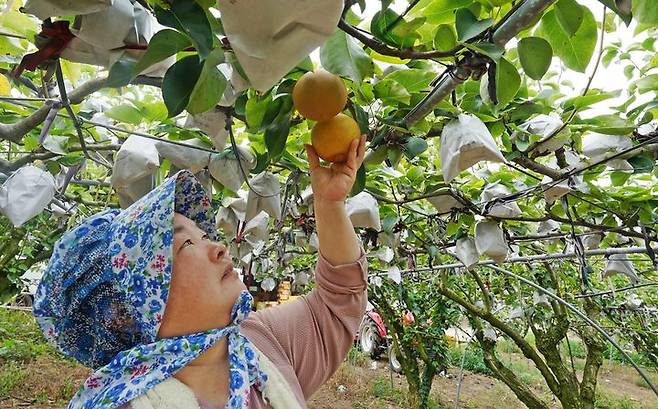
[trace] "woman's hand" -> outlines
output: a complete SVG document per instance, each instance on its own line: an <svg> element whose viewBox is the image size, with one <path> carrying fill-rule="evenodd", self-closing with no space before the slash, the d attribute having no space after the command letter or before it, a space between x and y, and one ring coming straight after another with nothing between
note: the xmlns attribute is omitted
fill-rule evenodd
<svg viewBox="0 0 658 409"><path fill-rule="evenodd" d="M314 201L321 201L329 203L334 202L343 202L351 190L355 180L357 172L363 162L365 154L365 142L366 138L364 134L360 139L353 140L348 154L347 162L333 163L329 166L324 166L320 165L320 160L314 148L310 145L305 145L308 157L311 176L311 183L314 196Z"/></svg>

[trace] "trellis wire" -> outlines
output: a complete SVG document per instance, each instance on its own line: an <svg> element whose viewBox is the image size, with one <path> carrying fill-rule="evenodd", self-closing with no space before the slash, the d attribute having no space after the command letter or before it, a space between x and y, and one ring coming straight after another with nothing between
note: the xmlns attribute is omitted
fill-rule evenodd
<svg viewBox="0 0 658 409"><path fill-rule="evenodd" d="M195 149L214 154L222 154L219 151L203 147L191 145L176 141L161 138L137 131L131 131L118 127L101 123L83 118L84 117L77 117L77 121L123 133L142 137L160 142L176 145L187 148ZM241 154L237 149L232 133L232 129L230 130L231 138L231 148L239 162L238 166L250 190L260 197L266 198L275 196L280 194L280 191L274 194L268 195L262 195L251 187L242 168L240 161ZM25 104L16 104L18 105L36 109L35 107ZM73 118L65 115L60 116L73 120ZM231 123L231 118L227 116L227 123ZM15 100L14 98L9 100Z"/></svg>
<svg viewBox="0 0 658 409"><path fill-rule="evenodd" d="M516 263L523 263L574 258L578 256L573 252L567 252L563 253L552 253L541 255L525 256L515 257L505 260L503 264ZM641 254L646 253L646 247L627 247L623 248L614 248L589 250L585 251L585 256L604 256L620 254ZM456 263L446 264L430 267L414 269L404 270L399 273L403 274L408 274L418 272L424 272L447 269L464 268L465 266L461 263ZM487 266L495 264L494 260L485 260L476 262L476 265L483 265ZM654 251L658 251L658 247L654 247Z"/></svg>
<svg viewBox="0 0 658 409"><path fill-rule="evenodd" d="M646 382L656 395L658 397L658 388L652 382L646 374L612 337L597 323L582 312L570 303L555 294L549 290L523 277L505 269L492 265L485 265L487 267L516 279L532 287L559 302L583 320L607 339L609 343L619 350L622 355L635 369Z"/></svg>
<svg viewBox="0 0 658 409"><path fill-rule="evenodd" d="M161 142L192 149L199 150L215 154L222 153L218 151L200 146L191 145L172 140L164 139L142 132L129 130L119 127L102 123L87 119L83 117L77 117L78 121L110 130L130 135L134 135ZM0 100L11 102L15 105L33 109L40 109L35 106L13 101L41 101L45 102L52 101L62 102L60 100L51 98L48 99L44 98L24 98L0 97ZM67 115L58 113L57 116L71 120L71 118Z"/></svg>
<svg viewBox="0 0 658 409"><path fill-rule="evenodd" d="M0 101L9 101L7 102L15 101L36 102L55 102L59 101L58 99L50 98L28 97L16 97L0 96Z"/></svg>
<svg viewBox="0 0 658 409"><path fill-rule="evenodd" d="M506 195L476 204L478 206L490 204L488 202L498 202L503 203L516 200L520 198L531 194L540 189L545 190L551 188L573 176L576 176L592 168L618 158L650 144L658 143L658 135L657 135L629 148L605 157L586 166L569 171L557 178L545 183L541 183L523 190Z"/></svg>
<svg viewBox="0 0 658 409"><path fill-rule="evenodd" d="M20 35L4 32L0 32L0 36L5 37L21 39L27 39L27 37Z"/></svg>
<svg viewBox="0 0 658 409"><path fill-rule="evenodd" d="M585 298L594 297L621 292L628 291L640 288L651 286L658 286L658 282L647 282L649 283L644 283L625 287L621 288L608 290L595 293L582 294L578 295L574 295L574 298Z"/></svg>

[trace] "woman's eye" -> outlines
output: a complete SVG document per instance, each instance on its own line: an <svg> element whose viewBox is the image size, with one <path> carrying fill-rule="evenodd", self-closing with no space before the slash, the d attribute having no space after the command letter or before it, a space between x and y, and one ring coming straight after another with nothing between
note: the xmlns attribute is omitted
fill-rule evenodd
<svg viewBox="0 0 658 409"><path fill-rule="evenodd" d="M183 247L188 247L186 246L191 245L193 244L191 240L192 239L188 239L183 243Z"/></svg>
<svg viewBox="0 0 658 409"><path fill-rule="evenodd" d="M208 234L204 234L202 237L202 239L206 240L210 240L210 238Z"/></svg>

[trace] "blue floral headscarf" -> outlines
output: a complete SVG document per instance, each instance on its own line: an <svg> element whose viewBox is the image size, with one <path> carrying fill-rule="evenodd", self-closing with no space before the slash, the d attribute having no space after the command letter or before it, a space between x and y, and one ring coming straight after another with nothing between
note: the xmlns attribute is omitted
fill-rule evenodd
<svg viewBox="0 0 658 409"><path fill-rule="evenodd" d="M174 374L222 338L228 337L230 372L228 408L247 408L249 390L252 385L262 391L268 378L259 368L258 355L250 341L239 332L239 325L251 311L253 297L244 290L234 304L229 326L199 333L170 338L156 339L164 313L171 279L173 258L172 252L174 213L180 213L191 219L214 240L218 239L210 200L202 186L189 171L182 170L125 210L107 210L86 219L81 225L66 233L55 245L51 259L37 290L33 312L46 337L63 352L95 370L69 404L68 408L116 408L139 396Z"/></svg>

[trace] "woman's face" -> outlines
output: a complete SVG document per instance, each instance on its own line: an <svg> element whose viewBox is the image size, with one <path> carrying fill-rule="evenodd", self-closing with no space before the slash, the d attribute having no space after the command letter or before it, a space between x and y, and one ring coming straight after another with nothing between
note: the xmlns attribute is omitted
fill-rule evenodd
<svg viewBox="0 0 658 409"><path fill-rule="evenodd" d="M246 288L234 270L226 245L210 240L204 231L197 227L192 220L176 212L174 220L173 261L173 272L164 316L158 334L160 338L184 335L224 327L230 323L230 316L233 305L240 293Z"/></svg>

